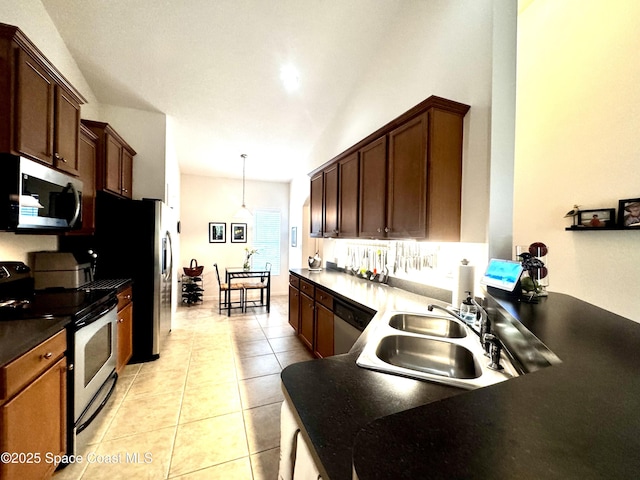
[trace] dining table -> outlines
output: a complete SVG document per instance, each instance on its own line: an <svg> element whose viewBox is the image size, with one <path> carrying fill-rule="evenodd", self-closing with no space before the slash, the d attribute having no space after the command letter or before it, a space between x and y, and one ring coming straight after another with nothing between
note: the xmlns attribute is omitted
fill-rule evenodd
<svg viewBox="0 0 640 480"><path fill-rule="evenodd" d="M261 295L261 300L259 305L265 306L268 314L270 311L270 300L271 284L270 280L271 274L270 270L263 268L250 267L248 270L243 267L225 267L225 279L227 284L230 286L233 280L241 279L240 282L245 284L245 279L257 278L264 283L266 280L266 296Z"/></svg>

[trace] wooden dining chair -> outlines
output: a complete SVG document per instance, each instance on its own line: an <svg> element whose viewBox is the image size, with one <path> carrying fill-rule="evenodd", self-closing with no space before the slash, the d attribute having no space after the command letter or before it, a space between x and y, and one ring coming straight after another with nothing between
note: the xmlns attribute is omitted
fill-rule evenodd
<svg viewBox="0 0 640 480"><path fill-rule="evenodd" d="M216 275L219 287L219 312L220 314L223 306L227 309L227 315L230 316L231 308L241 308L243 312L245 308L245 291L243 283L232 283L228 284L224 282L221 282L217 263L212 264L214 265L216 271ZM233 302L231 296L233 291L240 291L240 298L239 302ZM234 303L238 303L238 306L234 307L231 305ZM223 300L223 292L224 294L224 303Z"/></svg>
<svg viewBox="0 0 640 480"><path fill-rule="evenodd" d="M260 290L260 302L259 306L264 306L264 291L268 288L270 279L270 275L261 276L258 282L244 283L245 292L244 296L245 308L245 312L248 300L248 290ZM265 267L265 271L270 273L272 265L270 262L266 262ZM253 302L254 306L258 306L255 300L251 302Z"/></svg>

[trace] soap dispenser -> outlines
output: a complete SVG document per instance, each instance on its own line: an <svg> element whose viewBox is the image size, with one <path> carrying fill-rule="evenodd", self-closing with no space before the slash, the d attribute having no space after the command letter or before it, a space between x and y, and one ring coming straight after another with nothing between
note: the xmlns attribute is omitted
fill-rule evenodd
<svg viewBox="0 0 640 480"><path fill-rule="evenodd" d="M465 320L466 323L473 326L475 322L477 314L477 308L473 301L470 291L466 291L467 295L465 300L460 304L460 317Z"/></svg>

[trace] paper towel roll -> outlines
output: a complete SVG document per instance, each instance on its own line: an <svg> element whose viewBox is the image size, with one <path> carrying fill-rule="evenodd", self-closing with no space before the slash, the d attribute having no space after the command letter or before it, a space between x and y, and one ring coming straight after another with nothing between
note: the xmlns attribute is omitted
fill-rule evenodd
<svg viewBox="0 0 640 480"><path fill-rule="evenodd" d="M471 292L471 295L474 296L475 272L475 267L466 263L465 259L457 268L454 280L454 285L452 293L452 306L455 308L459 308L461 302L467 298L467 292Z"/></svg>

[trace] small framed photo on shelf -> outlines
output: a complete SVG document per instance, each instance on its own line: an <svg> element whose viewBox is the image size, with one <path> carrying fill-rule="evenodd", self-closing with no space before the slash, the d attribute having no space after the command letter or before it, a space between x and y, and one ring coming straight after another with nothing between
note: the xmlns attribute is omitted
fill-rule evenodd
<svg viewBox="0 0 640 480"><path fill-rule="evenodd" d="M226 243L226 222L209 222L209 243Z"/></svg>
<svg viewBox="0 0 640 480"><path fill-rule="evenodd" d="M231 223L231 243L247 243L247 223Z"/></svg>
<svg viewBox="0 0 640 480"><path fill-rule="evenodd" d="M618 226L622 228L640 228L640 198L635 198L633 199L624 199L619 201L618 220Z"/></svg>
<svg viewBox="0 0 640 480"><path fill-rule="evenodd" d="M615 208L603 208L605 209L585 210L579 211L578 225L581 227L598 228L609 228L614 226L615 222Z"/></svg>

